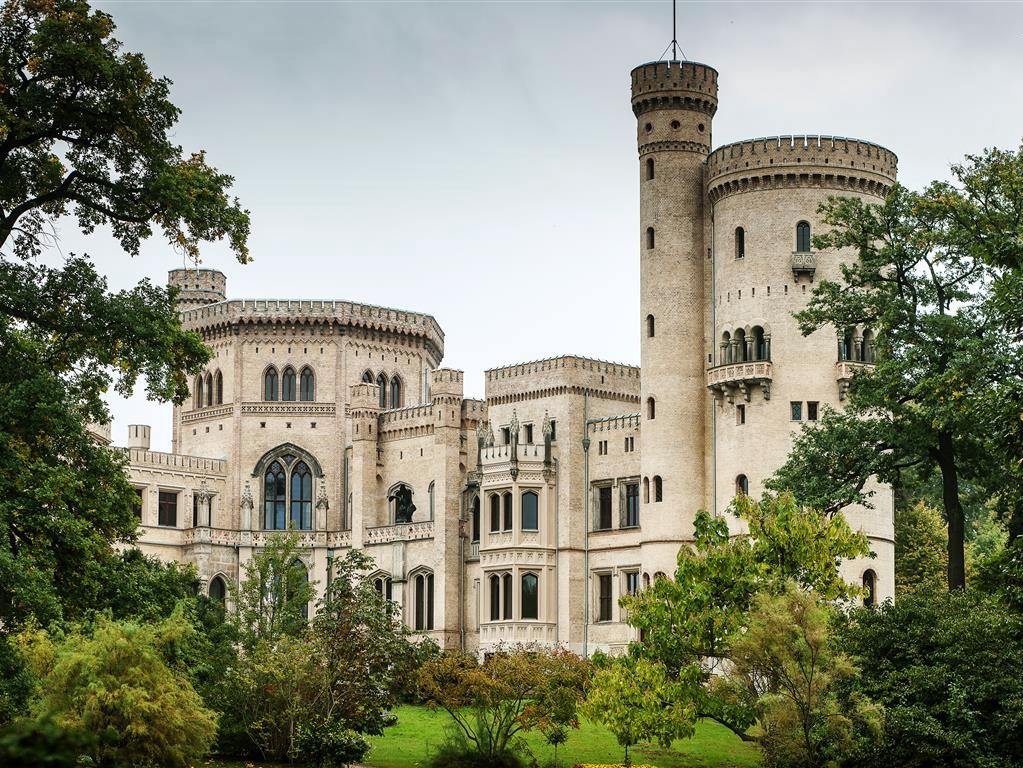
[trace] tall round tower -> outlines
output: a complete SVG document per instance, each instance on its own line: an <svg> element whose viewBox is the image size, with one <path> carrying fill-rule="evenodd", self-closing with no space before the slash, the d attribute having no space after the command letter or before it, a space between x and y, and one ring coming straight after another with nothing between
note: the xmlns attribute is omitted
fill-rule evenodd
<svg viewBox="0 0 1023 768"><path fill-rule="evenodd" d="M704 429L706 405L704 350L704 169L711 146L711 122L717 108L717 71L706 65L685 61L663 61L641 65L632 71L632 107L636 116L640 174L642 471L643 481L641 513L644 569L671 574L680 542L691 540L695 512L705 505L704 480Z"/></svg>
<svg viewBox="0 0 1023 768"><path fill-rule="evenodd" d="M177 306L181 312L226 300L226 277L224 273L214 269L182 268L170 270L168 277L168 285L178 289Z"/></svg>

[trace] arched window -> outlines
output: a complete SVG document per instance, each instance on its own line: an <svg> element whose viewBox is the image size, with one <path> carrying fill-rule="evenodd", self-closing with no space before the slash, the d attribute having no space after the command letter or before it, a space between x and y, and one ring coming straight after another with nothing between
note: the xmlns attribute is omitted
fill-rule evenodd
<svg viewBox="0 0 1023 768"><path fill-rule="evenodd" d="M653 227L648 227L646 231L646 249L653 249L655 246L655 231Z"/></svg>
<svg viewBox="0 0 1023 768"><path fill-rule="evenodd" d="M654 491L654 502L661 502L663 498L663 487L662 478L659 476L655 476L653 479Z"/></svg>
<svg viewBox="0 0 1023 768"><path fill-rule="evenodd" d="M215 401L217 405L223 404L223 377L221 371L217 370L215 377L215 386L216 394Z"/></svg>
<svg viewBox="0 0 1023 768"><path fill-rule="evenodd" d="M810 224L805 221L800 221L796 227L796 252L807 253L811 251L811 231Z"/></svg>
<svg viewBox="0 0 1023 768"><path fill-rule="evenodd" d="M307 583L309 579L308 571L301 559L296 558L292 563L293 575L288 581L289 588L286 600L290 602L294 597L300 587ZM309 606L307 601L302 607L301 611L303 619L309 619Z"/></svg>
<svg viewBox="0 0 1023 768"><path fill-rule="evenodd" d="M855 360L855 343L852 329L847 329L844 333L839 342L839 361L851 361Z"/></svg>
<svg viewBox="0 0 1023 768"><path fill-rule="evenodd" d="M745 235L743 227L737 227L735 230L735 259L743 259L745 255Z"/></svg>
<svg viewBox="0 0 1023 768"><path fill-rule="evenodd" d="M521 619L538 619L538 578L536 574L530 573L522 574L521 581L521 603L520 607Z"/></svg>
<svg viewBox="0 0 1023 768"><path fill-rule="evenodd" d="M861 351L860 358L863 362L870 363L875 363L874 338L872 331L868 329L863 331L861 345Z"/></svg>
<svg viewBox="0 0 1023 768"><path fill-rule="evenodd" d="M745 474L741 474L736 477L735 484L735 490L737 495L749 496L749 482L747 477Z"/></svg>
<svg viewBox="0 0 1023 768"><path fill-rule="evenodd" d="M390 408L400 408L402 405L402 383L399 377L396 375L391 379L390 386Z"/></svg>
<svg viewBox="0 0 1023 768"><path fill-rule="evenodd" d="M284 468L279 462L275 461L268 468L264 477L264 528L270 530L283 530L286 526L285 514L286 494L286 474Z"/></svg>
<svg viewBox="0 0 1023 768"><path fill-rule="evenodd" d="M307 366L302 369L300 376L300 394L299 396L301 401L310 402L314 400L314 376L311 369Z"/></svg>
<svg viewBox="0 0 1023 768"><path fill-rule="evenodd" d="M481 511L480 496L475 496L472 503L471 524L471 542L479 542L481 532L480 528L481 524L480 516Z"/></svg>
<svg viewBox="0 0 1023 768"><path fill-rule="evenodd" d="M651 157L646 160L646 180L652 180L655 176L655 170L654 161Z"/></svg>
<svg viewBox="0 0 1023 768"><path fill-rule="evenodd" d="M368 383L372 384L375 380L371 371L368 370L363 373L362 379L362 383Z"/></svg>
<svg viewBox="0 0 1023 768"><path fill-rule="evenodd" d="M387 407L388 380L385 374L381 372L377 377L376 383L379 389L379 407L383 409Z"/></svg>
<svg viewBox="0 0 1023 768"><path fill-rule="evenodd" d="M291 506L290 523L291 527L301 530L312 530L312 474L305 462L299 461L291 472L291 487L290 502Z"/></svg>
<svg viewBox="0 0 1023 768"><path fill-rule="evenodd" d="M646 320L647 336L652 339L655 335L655 317L651 314L647 316Z"/></svg>
<svg viewBox="0 0 1023 768"><path fill-rule="evenodd" d="M726 331L722 333L721 348L721 353L719 363L722 365L732 363L732 352L731 337L730 332Z"/></svg>
<svg viewBox="0 0 1023 768"><path fill-rule="evenodd" d="M296 375L294 369L288 365L283 371L281 377L281 401L296 401Z"/></svg>
<svg viewBox="0 0 1023 768"><path fill-rule="evenodd" d="M415 578L414 628L418 631L428 631L433 629L434 621L434 577L432 573L419 573Z"/></svg>
<svg viewBox="0 0 1023 768"><path fill-rule="evenodd" d="M655 399L652 397L647 397L647 418L651 420L655 419L656 414L656 410Z"/></svg>
<svg viewBox="0 0 1023 768"><path fill-rule="evenodd" d="M390 576L380 575L374 579L374 586L378 594L384 599L388 601L392 601L392 580Z"/></svg>
<svg viewBox="0 0 1023 768"><path fill-rule="evenodd" d="M511 574L505 574L502 576L503 608L502 615L505 621L513 619L512 608L512 578Z"/></svg>
<svg viewBox="0 0 1023 768"><path fill-rule="evenodd" d="M733 346L735 350L735 354L733 362L745 362L748 358L747 342L745 330L740 328L735 331L734 341Z"/></svg>
<svg viewBox="0 0 1023 768"><path fill-rule="evenodd" d="M208 590L209 597L213 600L222 604L226 603L226 595L227 593L226 584L222 576L216 575L210 582Z"/></svg>
<svg viewBox="0 0 1023 768"><path fill-rule="evenodd" d="M500 509L501 501L499 494L494 493L490 495L489 499L490 507L490 531L493 533L501 530L501 513Z"/></svg>
<svg viewBox="0 0 1023 768"><path fill-rule="evenodd" d="M643 503L650 503L650 487L649 478L645 477L643 479Z"/></svg>
<svg viewBox="0 0 1023 768"><path fill-rule="evenodd" d="M278 401L278 374L275 368L271 366L265 371L264 376L263 396L265 401Z"/></svg>
<svg viewBox="0 0 1023 768"><path fill-rule="evenodd" d="M195 408L202 408L204 404L204 379L201 374L196 377L195 386Z"/></svg>
<svg viewBox="0 0 1023 768"><path fill-rule="evenodd" d="M490 621L499 621L501 617L500 612L501 605L500 594L500 577L494 574L489 577L490 599Z"/></svg>
<svg viewBox="0 0 1023 768"><path fill-rule="evenodd" d="M434 520L435 514L435 484L432 480L428 487L429 516L429 520Z"/></svg>
<svg viewBox="0 0 1023 768"><path fill-rule="evenodd" d="M769 354L766 337L763 329L760 325L753 328L754 354L754 360L769 360Z"/></svg>
<svg viewBox="0 0 1023 768"><path fill-rule="evenodd" d="M865 606L869 607L873 607L877 605L876 588L876 573L872 570L868 570L864 572L862 581L864 590L864 594L863 601Z"/></svg>
<svg viewBox="0 0 1023 768"><path fill-rule="evenodd" d="M527 491L521 494L521 526L522 530L538 530L538 494L532 491Z"/></svg>
<svg viewBox="0 0 1023 768"><path fill-rule="evenodd" d="M214 403L214 387L212 373L207 373L205 382L206 390L206 405L211 407Z"/></svg>
<svg viewBox="0 0 1023 768"><path fill-rule="evenodd" d="M503 516L504 530L512 530L513 526L513 513L512 509L513 505L513 498L511 492L505 492L502 497Z"/></svg>

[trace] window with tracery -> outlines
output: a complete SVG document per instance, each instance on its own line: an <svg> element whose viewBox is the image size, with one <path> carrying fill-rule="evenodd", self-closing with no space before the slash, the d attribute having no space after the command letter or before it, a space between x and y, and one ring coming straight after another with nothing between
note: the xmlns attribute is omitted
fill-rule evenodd
<svg viewBox="0 0 1023 768"><path fill-rule="evenodd" d="M312 502L313 474L307 463L292 454L288 453L273 461L266 469L263 480L263 502L264 506L263 527L268 530L286 530L290 528L298 530L312 530Z"/></svg>

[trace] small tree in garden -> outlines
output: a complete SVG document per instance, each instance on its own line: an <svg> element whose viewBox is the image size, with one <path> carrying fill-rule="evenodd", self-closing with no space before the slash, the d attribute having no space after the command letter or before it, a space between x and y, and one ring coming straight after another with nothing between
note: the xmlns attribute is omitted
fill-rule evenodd
<svg viewBox="0 0 1023 768"><path fill-rule="evenodd" d="M503 765L515 762L515 738L520 732L536 729L553 734L558 727L578 727L577 712L589 673L589 664L574 654L560 649L552 651L521 647L498 651L481 663L475 657L460 653L446 653L424 665L420 675L420 686L423 695L431 706L443 708L450 715L470 760L480 766Z"/></svg>
<svg viewBox="0 0 1023 768"><path fill-rule="evenodd" d="M675 739L693 736L697 716L693 692L682 690L685 686L699 685L698 680L691 676L686 683L671 675L663 665L641 658L622 657L611 659L606 657L597 661L598 667L588 689L583 711L589 718L604 725L624 748L624 765L631 765L630 748L641 741L655 741L667 749Z"/></svg>

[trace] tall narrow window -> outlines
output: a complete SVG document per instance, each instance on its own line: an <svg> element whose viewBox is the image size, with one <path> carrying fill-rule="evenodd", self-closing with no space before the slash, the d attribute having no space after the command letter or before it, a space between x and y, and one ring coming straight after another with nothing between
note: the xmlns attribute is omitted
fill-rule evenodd
<svg viewBox="0 0 1023 768"><path fill-rule="evenodd" d="M598 530L609 530L612 526L612 490L611 486L603 486L598 488L598 513L596 526Z"/></svg>
<svg viewBox="0 0 1023 768"><path fill-rule="evenodd" d="M819 413L819 403L816 401L807 401L807 419L811 421L817 421Z"/></svg>
<svg viewBox="0 0 1023 768"><path fill-rule="evenodd" d="M538 619L538 576L532 573L525 573L521 579L521 605L520 610L522 619Z"/></svg>
<svg viewBox="0 0 1023 768"><path fill-rule="evenodd" d="M511 530L513 527L513 513L512 509L513 505L513 495L509 492L504 493L502 498L504 530Z"/></svg>
<svg viewBox="0 0 1023 768"><path fill-rule="evenodd" d="M471 542L480 542L480 529L481 525L480 514L480 497L476 496L473 500L472 507L471 532Z"/></svg>
<svg viewBox="0 0 1023 768"><path fill-rule="evenodd" d="M426 597L427 601L426 610L426 629L433 630L434 626L434 577L433 573L428 573L426 579Z"/></svg>
<svg viewBox="0 0 1023 768"><path fill-rule="evenodd" d="M377 385L379 389L379 408L387 408L388 380L385 374L381 372L377 377Z"/></svg>
<svg viewBox="0 0 1023 768"><path fill-rule="evenodd" d="M655 246L655 231L653 227L648 227L646 231L646 249L653 249Z"/></svg>
<svg viewBox="0 0 1023 768"><path fill-rule="evenodd" d="M864 596L863 600L866 607L873 607L877 605L876 588L876 573L872 570L868 570L864 572L863 579Z"/></svg>
<svg viewBox="0 0 1023 768"><path fill-rule="evenodd" d="M497 574L489 576L490 600L490 621L498 621L501 619L500 610L501 605L500 594L500 578Z"/></svg>
<svg viewBox="0 0 1023 768"><path fill-rule="evenodd" d="M756 360L769 360L768 344L764 329L760 326L753 327L754 345L754 355Z"/></svg>
<svg viewBox="0 0 1023 768"><path fill-rule="evenodd" d="M643 503L650 503L649 482L649 478L643 477Z"/></svg>
<svg viewBox="0 0 1023 768"><path fill-rule="evenodd" d="M215 377L215 388L216 392L215 401L217 405L223 404L223 374L218 370Z"/></svg>
<svg viewBox="0 0 1023 768"><path fill-rule="evenodd" d="M534 432L532 423L523 425L524 439L524 444L529 445L533 444L534 436Z"/></svg>
<svg viewBox="0 0 1023 768"><path fill-rule="evenodd" d="M398 408L402 407L402 383L399 377L397 375L391 379L390 386L390 408Z"/></svg>
<svg viewBox="0 0 1023 768"><path fill-rule="evenodd" d="M652 339L655 335L655 317L651 314L647 316L646 321L647 337Z"/></svg>
<svg viewBox="0 0 1023 768"><path fill-rule="evenodd" d="M513 616L512 609L513 598L512 583L512 578L511 574L504 574L502 578L503 606L503 610L502 615L505 620L512 620Z"/></svg>
<svg viewBox="0 0 1023 768"><path fill-rule="evenodd" d="M501 502L499 494L494 493L490 495L490 528L491 532L497 532L501 530L501 515L500 508Z"/></svg>
<svg viewBox="0 0 1023 768"><path fill-rule="evenodd" d="M307 366L302 369L300 376L300 400L310 402L314 400L314 376L312 370Z"/></svg>
<svg viewBox="0 0 1023 768"><path fill-rule="evenodd" d="M521 526L523 530L538 530L538 495L532 491L526 491L521 496Z"/></svg>
<svg viewBox="0 0 1023 768"><path fill-rule="evenodd" d="M160 490L158 500L158 525L162 526L173 527L177 527L177 519L178 493L175 491L168 491Z"/></svg>
<svg viewBox="0 0 1023 768"><path fill-rule="evenodd" d="M302 530L312 530L312 475L308 467L304 462L300 461L295 466L291 473L290 520L291 527Z"/></svg>
<svg viewBox="0 0 1023 768"><path fill-rule="evenodd" d="M655 399L652 397L647 397L647 418L651 420L655 419L656 414L656 410Z"/></svg>
<svg viewBox="0 0 1023 768"><path fill-rule="evenodd" d="M271 367L266 370L264 377L263 397L265 401L278 401L278 375L275 368Z"/></svg>
<svg viewBox="0 0 1023 768"><path fill-rule="evenodd" d="M625 581L626 593L631 596L637 595L639 591L639 579L640 575L638 571L632 571L625 574Z"/></svg>
<svg viewBox="0 0 1023 768"><path fill-rule="evenodd" d="M264 528L270 530L283 530L286 526L285 512L286 494L286 476L284 468L279 462L275 461L269 466L264 477Z"/></svg>
<svg viewBox="0 0 1023 768"><path fill-rule="evenodd" d="M630 483L625 486L625 512L624 523L626 527L635 527L639 525L639 483Z"/></svg>
<svg viewBox="0 0 1023 768"><path fill-rule="evenodd" d="M206 405L211 407L214 403L214 391L213 378L211 373L207 373L205 382L206 388Z"/></svg>
<svg viewBox="0 0 1023 768"><path fill-rule="evenodd" d="M204 406L204 378L201 374L197 376L195 384L195 407L200 408Z"/></svg>
<svg viewBox="0 0 1023 768"><path fill-rule="evenodd" d="M210 582L208 593L211 599L222 604L226 602L226 584L223 578L219 575L216 575Z"/></svg>
<svg viewBox="0 0 1023 768"><path fill-rule="evenodd" d="M372 384L374 380L373 373L368 370L363 373L362 380L363 383L368 383Z"/></svg>
<svg viewBox="0 0 1023 768"><path fill-rule="evenodd" d="M745 235L743 227L737 227L735 230L735 259L743 259L745 255Z"/></svg>
<svg viewBox="0 0 1023 768"><path fill-rule="evenodd" d="M296 401L296 375L294 369L289 366L283 370L281 378L281 401Z"/></svg>
<svg viewBox="0 0 1023 768"><path fill-rule="evenodd" d="M433 520L435 516L435 484L432 480L428 487L429 520Z"/></svg>
<svg viewBox="0 0 1023 768"><path fill-rule="evenodd" d="M138 520L142 520L143 508L143 489L137 487L133 489L137 497L137 498L132 505L132 509L135 516Z"/></svg>
<svg viewBox="0 0 1023 768"><path fill-rule="evenodd" d="M811 231L810 224L805 221L800 221L796 227L796 252L807 253L811 251Z"/></svg>
<svg viewBox="0 0 1023 768"><path fill-rule="evenodd" d="M654 490L654 502L661 502L663 498L663 487L662 478L659 476L655 476L653 480Z"/></svg>
<svg viewBox="0 0 1023 768"><path fill-rule="evenodd" d="M875 358L873 331L868 330L864 330L862 336L860 359L864 362L869 363L875 363Z"/></svg>
<svg viewBox="0 0 1023 768"><path fill-rule="evenodd" d="M605 622L612 620L612 578L611 574L599 574L598 579L598 621Z"/></svg>
<svg viewBox="0 0 1023 768"><path fill-rule="evenodd" d="M748 478L745 474L741 474L736 477L735 486L736 495L749 496L749 483Z"/></svg>
<svg viewBox="0 0 1023 768"><path fill-rule="evenodd" d="M655 168L654 161L651 157L646 160L646 180L650 180L654 179L655 175Z"/></svg>
<svg viewBox="0 0 1023 768"><path fill-rule="evenodd" d="M414 628L419 631L428 631L433 629L434 619L433 590L434 584L434 578L432 573L420 573L415 578Z"/></svg>

